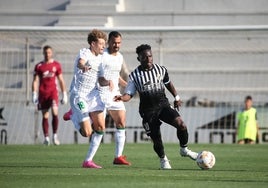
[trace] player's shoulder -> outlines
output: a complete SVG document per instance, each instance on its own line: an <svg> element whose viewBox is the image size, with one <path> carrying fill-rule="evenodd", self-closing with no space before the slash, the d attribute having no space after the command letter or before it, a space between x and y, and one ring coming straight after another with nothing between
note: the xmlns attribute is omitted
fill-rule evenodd
<svg viewBox="0 0 268 188"><path fill-rule="evenodd" d="M154 67L160 69L167 71L167 68L165 66L157 64L158 63L154 63Z"/></svg>
<svg viewBox="0 0 268 188"><path fill-rule="evenodd" d="M82 55L90 54L91 52L89 48L82 48L79 50L79 54Z"/></svg>
<svg viewBox="0 0 268 188"><path fill-rule="evenodd" d="M41 61L39 62L34 66L38 67L42 65L43 65L43 63L45 62Z"/></svg>
<svg viewBox="0 0 268 188"><path fill-rule="evenodd" d="M53 60L54 65L55 64L60 64L58 65L62 64L58 61L56 60Z"/></svg>

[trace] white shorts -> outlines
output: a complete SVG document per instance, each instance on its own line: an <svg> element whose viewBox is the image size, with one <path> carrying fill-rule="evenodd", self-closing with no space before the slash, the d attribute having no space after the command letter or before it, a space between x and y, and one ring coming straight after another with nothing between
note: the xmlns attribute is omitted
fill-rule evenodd
<svg viewBox="0 0 268 188"><path fill-rule="evenodd" d="M99 111L104 111L105 107L103 102L102 102L100 98L99 91L95 89L89 95L85 96L79 96L79 95L75 93L71 93L70 98L70 103L72 111L72 114L71 119L76 129L78 130L81 128L80 127L79 123L84 121L88 119L92 122L90 119L89 114L90 112Z"/></svg>
<svg viewBox="0 0 268 188"><path fill-rule="evenodd" d="M105 108L108 110L124 110L125 112L125 106L123 102L122 101L116 102L113 100L115 95L121 95L119 91L112 92L108 89L110 88L106 86L105 87L101 87L99 88L100 90L100 96L102 101L105 105Z"/></svg>

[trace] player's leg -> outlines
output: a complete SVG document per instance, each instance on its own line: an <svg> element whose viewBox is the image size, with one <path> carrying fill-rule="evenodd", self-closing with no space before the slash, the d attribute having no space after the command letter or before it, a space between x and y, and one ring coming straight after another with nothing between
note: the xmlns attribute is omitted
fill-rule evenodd
<svg viewBox="0 0 268 188"><path fill-rule="evenodd" d="M54 106L51 108L52 114L52 124L53 136L52 140L54 145L60 145L60 141L59 141L57 133L59 124L58 113L58 106L54 105L56 106Z"/></svg>
<svg viewBox="0 0 268 188"><path fill-rule="evenodd" d="M188 143L188 132L186 124L184 122L177 111L170 107L164 107L161 111L160 115L159 116L161 120L171 125L177 129L177 137L180 142L180 152L181 156L187 156L194 160L196 160L198 153L192 151L188 149L187 145Z"/></svg>
<svg viewBox="0 0 268 188"><path fill-rule="evenodd" d="M72 109L70 108L65 114L64 112L63 119L64 121L68 121L71 120L72 113Z"/></svg>
<svg viewBox="0 0 268 188"><path fill-rule="evenodd" d="M42 112L42 126L44 137L44 144L46 145L50 145L49 130L49 121L48 123L49 117L49 108L51 107L52 103L52 102L47 95L43 95L41 92L39 95L38 102L38 110L41 110Z"/></svg>
<svg viewBox="0 0 268 188"><path fill-rule="evenodd" d="M58 96L58 92L56 91L51 94L51 104L50 108L51 106L52 118L52 124L53 136L52 140L54 145L60 145L60 142L57 135L58 128L59 124L58 115L58 105L59 101Z"/></svg>
<svg viewBox="0 0 268 188"><path fill-rule="evenodd" d="M171 166L167 157L165 153L163 144L162 139L160 128L161 123L158 119L159 122L154 124L150 126L151 131L150 136L153 142L153 146L154 150L157 154L160 160L160 169L166 170L167 169L171 169Z"/></svg>
<svg viewBox="0 0 268 188"><path fill-rule="evenodd" d="M92 119L94 132L91 137L90 146L87 153L85 160L83 164L83 167L88 168L103 168L93 162L93 159L98 149L102 139L105 128L105 122L104 115L102 111L96 111L90 113L90 118Z"/></svg>
<svg viewBox="0 0 268 188"><path fill-rule="evenodd" d="M239 139L237 143L243 145L241 144L245 144L245 140L244 139L240 139L240 141Z"/></svg>
<svg viewBox="0 0 268 188"><path fill-rule="evenodd" d="M163 144L160 130L161 122L158 118L157 112L148 111L147 113L141 113L141 115L143 119L142 123L145 130L147 134L152 140L153 144L153 148L160 160L160 169L171 169L171 167L169 163L169 161L165 153Z"/></svg>
<svg viewBox="0 0 268 188"><path fill-rule="evenodd" d="M116 126L115 139L115 158L113 162L113 164L124 165L131 165L131 163L126 160L126 156L123 156L123 152L126 138L125 124L126 120L126 111L124 110L109 110L109 112L111 116L114 121Z"/></svg>
<svg viewBox="0 0 268 188"><path fill-rule="evenodd" d="M50 145L49 130L49 125L48 121L49 117L49 110L47 109L43 109L42 112L42 126L44 137L44 144L46 145Z"/></svg>

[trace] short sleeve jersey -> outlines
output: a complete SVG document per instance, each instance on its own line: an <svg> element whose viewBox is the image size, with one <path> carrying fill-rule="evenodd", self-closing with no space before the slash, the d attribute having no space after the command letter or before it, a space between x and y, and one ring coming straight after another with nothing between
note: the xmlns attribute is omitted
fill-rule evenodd
<svg viewBox="0 0 268 188"><path fill-rule="evenodd" d="M39 94L44 95L50 94L52 92L58 92L57 87L57 79L56 79L58 75L62 74L62 69L60 63L54 60L51 62L47 63L43 61L36 64L34 71L34 75L38 75L40 80L39 87Z"/></svg>
<svg viewBox="0 0 268 188"><path fill-rule="evenodd" d="M137 67L134 71L130 73L129 78L128 84L126 88L125 93L126 93L133 96L136 92L137 90L140 95L140 110L143 110L155 108L159 108L163 106L169 105L169 102L165 94L165 84L168 84L170 81L168 73L166 68L157 64L153 64L153 68L147 71L143 70L141 66Z"/></svg>
<svg viewBox="0 0 268 188"><path fill-rule="evenodd" d="M87 96L92 90L97 88L97 80L99 76L99 74L103 74L101 70L101 66L102 56L100 55L93 55L89 48L84 48L79 51L79 53L75 60L75 66L73 67L77 67L77 63L78 63L80 58L85 60L86 62L86 66L90 66L92 68L91 69L85 72L82 72L84 71L78 68L74 68L74 74L73 79L71 83L70 91L78 94L81 96Z"/></svg>
<svg viewBox="0 0 268 188"><path fill-rule="evenodd" d="M123 61L123 57L121 53L119 52L118 51L116 55L113 55L109 54L108 50L106 49L103 54L102 61L102 66L103 72L101 76L102 76L107 80L112 80L112 81L114 85L114 91L118 91L119 89L119 84L120 72L122 68Z"/></svg>
<svg viewBox="0 0 268 188"><path fill-rule="evenodd" d="M251 107L250 109L246 110L242 110L238 113L239 127L238 133L238 137L239 141L241 139L249 138L248 139L256 140L257 128L256 123L257 125L257 112L255 108Z"/></svg>

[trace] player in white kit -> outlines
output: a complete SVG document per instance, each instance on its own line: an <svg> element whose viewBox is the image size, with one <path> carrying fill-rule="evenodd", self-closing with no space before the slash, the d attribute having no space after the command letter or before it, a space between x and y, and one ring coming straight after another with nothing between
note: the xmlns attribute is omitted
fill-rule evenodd
<svg viewBox="0 0 268 188"><path fill-rule="evenodd" d="M98 77L103 74L101 65L102 57L100 54L102 54L104 50L107 37L105 33L99 30L93 29L88 35L88 42L91 47L81 49L75 61L76 66L73 78L70 89L70 99L71 111L67 113L69 113L71 119L74 124L76 129L80 132L82 136L87 137L91 136L91 141L89 149L85 159L82 165L85 168L101 168L101 166L96 165L92 160L97 150L102 138L105 127L105 121L103 112L104 110L104 105L101 101L97 85L98 81ZM95 132L92 135L92 129L92 125ZM93 125L90 122L93 121Z"/></svg>
<svg viewBox="0 0 268 188"><path fill-rule="evenodd" d="M125 131L126 119L126 112L125 107L122 101L120 102L116 102L112 99L117 95L120 95L119 86L125 87L128 83L120 77L120 72L122 68L124 60L122 55L119 51L121 44L121 35L118 31L113 31L109 33L108 42L108 48L104 50L102 61L103 77L99 77L99 81L103 83L103 84L100 83L99 89L102 102L104 102L106 109L114 121L116 126L115 139L115 156L113 164L120 165L130 165L130 162L128 162L123 154L124 147L126 135Z"/></svg>

